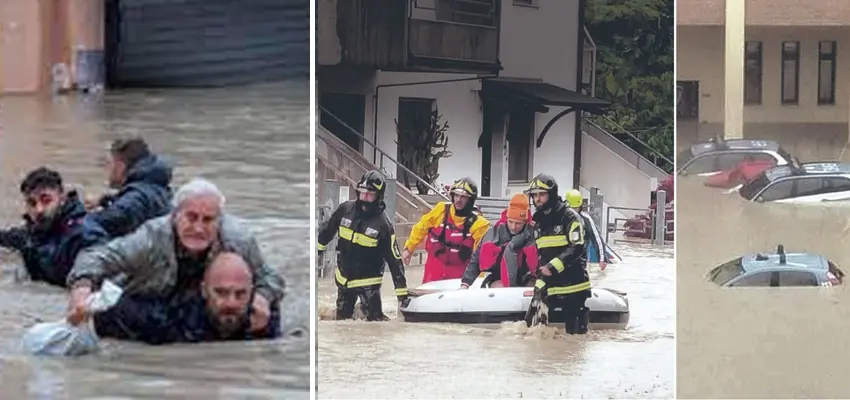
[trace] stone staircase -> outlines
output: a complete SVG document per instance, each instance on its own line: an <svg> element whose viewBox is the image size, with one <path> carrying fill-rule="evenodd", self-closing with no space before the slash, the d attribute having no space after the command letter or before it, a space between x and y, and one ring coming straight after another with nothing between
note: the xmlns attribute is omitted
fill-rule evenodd
<svg viewBox="0 0 850 400"><path fill-rule="evenodd" d="M355 189L357 182L365 171L378 168L366 157L358 151L349 146L322 126L317 127L316 141L317 171L315 184L317 185L318 204L323 204L329 196L339 197L338 195L326 193L327 189L324 183L328 180L338 181L340 185L349 187L349 199L355 199ZM397 185L395 199L395 219L396 235L401 246L406 241L414 224L426 213L432 208L432 204L403 185Z"/></svg>

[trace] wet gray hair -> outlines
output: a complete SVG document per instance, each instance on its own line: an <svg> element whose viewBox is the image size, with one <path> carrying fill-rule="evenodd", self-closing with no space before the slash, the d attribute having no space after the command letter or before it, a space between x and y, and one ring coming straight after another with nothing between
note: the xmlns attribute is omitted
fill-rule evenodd
<svg viewBox="0 0 850 400"><path fill-rule="evenodd" d="M206 179L200 178L195 178L190 181L179 188L176 192L173 199L173 206L176 211L186 200L202 196L214 196L218 201L220 209L223 209L225 204L225 197L216 185Z"/></svg>

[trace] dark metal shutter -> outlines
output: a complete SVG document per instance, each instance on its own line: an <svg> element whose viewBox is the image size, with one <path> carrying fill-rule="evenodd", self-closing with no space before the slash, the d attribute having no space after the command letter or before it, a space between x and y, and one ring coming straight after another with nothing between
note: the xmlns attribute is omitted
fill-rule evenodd
<svg viewBox="0 0 850 400"><path fill-rule="evenodd" d="M310 60L309 43L309 0L108 0L106 12L106 41L107 79L113 86L178 87L200 87L237 85L309 77Z"/></svg>

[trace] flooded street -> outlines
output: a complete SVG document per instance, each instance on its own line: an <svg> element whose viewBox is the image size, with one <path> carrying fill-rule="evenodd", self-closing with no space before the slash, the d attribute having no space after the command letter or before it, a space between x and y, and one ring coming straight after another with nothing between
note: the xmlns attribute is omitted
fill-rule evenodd
<svg viewBox="0 0 850 400"><path fill-rule="evenodd" d="M591 267L591 279L596 287L607 287L627 292L631 305L631 320L627 330L594 330L585 336L566 336L562 326L527 328L524 322L484 325L406 323L396 319L397 305L389 273L385 274L383 293L385 313L394 319L383 324L360 321L332 321L336 291L332 272L320 281L318 338L319 398L405 399L416 398L672 398L674 383L674 264L672 248L658 248L614 244L615 248L624 259L623 263L610 265L604 273L595 266ZM408 286L415 287L421 283L423 268L412 267L407 270Z"/></svg>
<svg viewBox="0 0 850 400"><path fill-rule="evenodd" d="M708 271L721 263L752 252L775 252L778 244L783 244L787 252L813 252L825 255L846 272L850 267L846 226L850 212L849 208L746 203L738 194L724 195L721 190L703 187L704 178L691 177L677 179L677 259L678 301L677 394L681 398L846 398L850 390L848 359L850 348L846 333L850 325L850 292L844 287L829 289L795 288L760 288L720 289L704 279Z"/></svg>
<svg viewBox="0 0 850 400"><path fill-rule="evenodd" d="M101 398L309 398L310 255L309 232L309 87L307 82L248 88L181 91L110 91L103 99L66 97L51 100L26 97L7 97L0 99L0 227L19 223L22 210L17 185L27 171L44 164L59 171L67 184L96 195L105 190L106 171L102 166L111 140L131 133L145 138L154 150L166 156L175 166L174 188L197 175L216 182L227 197L227 210L246 221L255 233L268 263L282 271L288 286L283 308L283 324L287 337L279 341L168 346L153 346L107 341L101 354L73 359L49 359L26 356L19 349L22 333L39 318L50 321L63 317L68 298L61 289L33 283L15 283L9 273L18 258L0 250L0 262L4 270L0 290L0 382L4 399L31 398L68 399Z"/></svg>

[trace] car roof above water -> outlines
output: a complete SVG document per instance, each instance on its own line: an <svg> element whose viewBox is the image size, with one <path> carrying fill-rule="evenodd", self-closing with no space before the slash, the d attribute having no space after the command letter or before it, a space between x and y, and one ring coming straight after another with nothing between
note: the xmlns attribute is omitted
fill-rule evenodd
<svg viewBox="0 0 850 400"><path fill-rule="evenodd" d="M828 264L826 258L820 255L808 253L785 253L785 263L781 264L781 255L777 253L770 254L764 253L757 253L743 256L741 265L745 272L749 273L755 271L768 268L793 269L805 269L815 271L820 270L824 271L828 270Z"/></svg>
<svg viewBox="0 0 850 400"><path fill-rule="evenodd" d="M767 178L772 181L777 179L791 176L810 175L850 175L850 163L830 162L811 162L801 164L796 167L789 165L776 166L765 171Z"/></svg>
<svg viewBox="0 0 850 400"><path fill-rule="evenodd" d="M697 143L691 146L690 150L693 156L709 153L718 152L726 150L753 150L776 151L779 149L779 145L776 141L770 140L736 139L730 140L719 140Z"/></svg>

